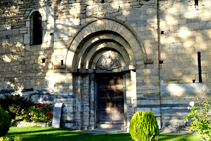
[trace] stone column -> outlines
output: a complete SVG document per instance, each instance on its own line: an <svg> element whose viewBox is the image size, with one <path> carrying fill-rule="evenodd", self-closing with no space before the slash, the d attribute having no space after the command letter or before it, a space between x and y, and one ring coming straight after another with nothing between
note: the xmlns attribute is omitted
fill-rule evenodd
<svg viewBox="0 0 211 141"><path fill-rule="evenodd" d="M131 70L130 70L131 84L131 92L130 96L131 98L131 102L134 114L136 112L137 104L137 100L136 85L136 72Z"/></svg>
<svg viewBox="0 0 211 141"><path fill-rule="evenodd" d="M90 109L90 105L89 98L90 100L89 96L90 98L89 93L89 75L87 74L85 74L82 79L82 96L81 94L82 100L82 108L83 112L82 110L83 122L83 128L85 128L86 129L89 125L90 111L89 113Z"/></svg>
<svg viewBox="0 0 211 141"><path fill-rule="evenodd" d="M131 70L126 72L125 73L123 77L124 79L124 87L125 85L124 92L124 109L125 117L124 126L124 130L128 132L129 130L130 120L133 115L136 111L137 103L136 84L136 72L135 72Z"/></svg>
<svg viewBox="0 0 211 141"><path fill-rule="evenodd" d="M123 91L124 103L124 127L128 126L127 125L127 99L126 94L127 88L126 90L127 86L126 88L127 81L126 80L127 77L125 76L127 76L125 72L123 75L123 78L124 82L123 80L124 85L123 83L124 87Z"/></svg>
<svg viewBox="0 0 211 141"><path fill-rule="evenodd" d="M92 128L93 129L95 125L95 116L94 101L95 87L95 75L93 74L89 74L89 78L90 82L89 80L90 85L90 89L89 87L90 93L89 91L90 97L89 96L90 103L90 111L89 124L90 128Z"/></svg>
<svg viewBox="0 0 211 141"><path fill-rule="evenodd" d="M125 96L126 100L126 105L127 109L125 110L128 110L124 112L126 112L126 131L128 131L128 127L130 123L130 119L132 115L131 110L133 110L131 107L131 87L132 89L131 85L130 72L126 72L125 75L125 79L126 93L126 98Z"/></svg>
<svg viewBox="0 0 211 141"><path fill-rule="evenodd" d="M81 128L82 126L82 121L83 123L82 119L83 120L82 116L81 112L82 114L82 94L81 89L82 81L82 77L80 75L76 75L78 76L75 76L75 118L76 126L77 128Z"/></svg>

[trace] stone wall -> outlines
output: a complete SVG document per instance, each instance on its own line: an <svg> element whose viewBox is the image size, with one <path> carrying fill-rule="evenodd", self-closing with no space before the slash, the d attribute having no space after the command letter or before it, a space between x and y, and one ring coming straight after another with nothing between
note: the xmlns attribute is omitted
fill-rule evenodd
<svg viewBox="0 0 211 141"><path fill-rule="evenodd" d="M160 71L161 95L161 112L163 124L163 128L167 127L167 129L173 130L174 127L183 128L183 116L189 113L190 102L192 101L196 102L198 98L203 99L205 93L210 98L209 90L210 92L210 73L209 66L210 55L211 35L211 17L210 10L211 2L208 0L198 1L198 5L193 1L183 0L185 1L169 0L160 1L159 6L159 15L160 19L159 23L160 45L160 59L162 62ZM198 58L202 59L201 60L201 74L202 80L200 83L199 76L199 62ZM198 52L200 52L201 57L198 56Z"/></svg>
<svg viewBox="0 0 211 141"><path fill-rule="evenodd" d="M50 22L51 24L49 13L50 5L43 1L30 1L26 0L22 1L16 0L4 1L4 0L0 2L0 26L1 24L0 33L0 55L1 53L0 66L0 89L11 88L22 88L20 89L29 88L40 89L45 88L50 86L48 79L50 74L49 73L53 69L52 60L53 56L52 43L51 37L47 34L53 29L48 27ZM40 11L43 18L43 44L36 46L30 46L30 16L34 10ZM45 58L45 62L41 61Z"/></svg>
<svg viewBox="0 0 211 141"><path fill-rule="evenodd" d="M116 57L122 66L109 72L115 73L122 72L124 79L124 128L128 130L129 122L134 112L138 111L151 110L157 118L160 127L173 130L178 129L184 125L182 120L183 116L189 112L188 108L191 101L196 101L197 97L203 98L201 93L206 92L209 97L210 81L209 82L210 73L210 53L209 48L211 44L211 16L210 8L211 4L210 0L199 0L197 5L194 0L164 0L160 1L152 0L104 0L104 2L100 0L1 0L0 6L0 90L12 89L15 91L19 90L22 95L33 94L33 99L37 102L43 103L46 102L53 104L57 102L64 102L62 119L66 127L82 128L86 127L95 128L97 121L97 107L96 96L97 92L96 83L96 73L103 72L106 70L97 70L97 62L101 56L107 53ZM42 15L43 41L41 45L31 45L31 16L36 10ZM202 83L199 78L199 68L201 68ZM24 89L33 89L33 92L23 92ZM198 66L201 61L201 67ZM201 56L199 60L197 56Z"/></svg>

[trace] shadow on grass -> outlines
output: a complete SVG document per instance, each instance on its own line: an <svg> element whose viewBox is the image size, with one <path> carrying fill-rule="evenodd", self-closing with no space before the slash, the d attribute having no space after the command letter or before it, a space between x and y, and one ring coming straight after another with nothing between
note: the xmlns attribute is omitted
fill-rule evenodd
<svg viewBox="0 0 211 141"><path fill-rule="evenodd" d="M22 137L23 141L71 141L69 140L78 141L110 141L114 140L128 141L132 141L132 140L129 134L125 133L115 134L97 134L91 133L75 132L71 132L71 130L63 129L57 129L49 127L43 127L45 128L39 127L12 127L9 131L7 135L8 137L12 139L16 136L18 136Z"/></svg>
<svg viewBox="0 0 211 141"><path fill-rule="evenodd" d="M72 130L66 129L57 129L50 127L12 127L7 135L8 137L12 139L16 136L18 136L22 137L23 141L115 141L132 141L132 140L129 133L112 133L108 134L102 133L94 133L74 132L70 131ZM200 141L200 138L196 136L192 135L169 135L163 134L159 136L159 141Z"/></svg>
<svg viewBox="0 0 211 141"><path fill-rule="evenodd" d="M199 136L193 135L173 135L161 134L159 137L159 141L202 141L202 140Z"/></svg>
<svg viewBox="0 0 211 141"><path fill-rule="evenodd" d="M11 130L13 131L9 130L10 131L6 134L8 135L17 134L15 135L21 134L34 133L44 132L48 132L62 130L64 129L58 129L52 128L44 130L40 129L40 126L39 128L38 126L39 130L34 130L34 131L30 129L32 128L27 128L27 130L21 130L17 131Z"/></svg>

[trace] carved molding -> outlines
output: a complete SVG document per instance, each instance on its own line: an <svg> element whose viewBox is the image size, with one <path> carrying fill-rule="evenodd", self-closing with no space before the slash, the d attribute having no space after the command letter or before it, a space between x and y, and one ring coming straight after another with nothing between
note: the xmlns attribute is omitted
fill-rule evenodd
<svg viewBox="0 0 211 141"><path fill-rule="evenodd" d="M97 67L95 68L108 71L112 71L113 69L117 69L121 68L121 66L120 62L116 59L115 60L112 56L111 58L111 55L105 56L106 55L103 56L99 59L97 63Z"/></svg>
<svg viewBox="0 0 211 141"><path fill-rule="evenodd" d="M118 12L119 8L118 2L114 2L112 3L99 3L89 6L87 6L86 11L86 15L89 16L100 17L98 18L104 17L107 15L105 14L110 14L116 12Z"/></svg>

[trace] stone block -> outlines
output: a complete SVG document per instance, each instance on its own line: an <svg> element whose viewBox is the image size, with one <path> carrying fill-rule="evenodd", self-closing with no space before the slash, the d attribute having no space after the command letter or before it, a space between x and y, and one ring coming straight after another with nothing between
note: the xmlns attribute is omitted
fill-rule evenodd
<svg viewBox="0 0 211 141"><path fill-rule="evenodd" d="M193 18L189 19L186 19L186 22L187 24L192 23L199 23L201 21L197 18Z"/></svg>
<svg viewBox="0 0 211 141"><path fill-rule="evenodd" d="M68 37L72 36L72 32L68 30L64 31L56 32L54 34L54 39L61 38Z"/></svg>
<svg viewBox="0 0 211 141"><path fill-rule="evenodd" d="M44 79L37 79L36 82L36 86L44 86Z"/></svg>
<svg viewBox="0 0 211 141"><path fill-rule="evenodd" d="M145 31L146 30L145 26L140 26L142 27L138 27L138 31Z"/></svg>
<svg viewBox="0 0 211 141"><path fill-rule="evenodd" d="M6 31L1 31L0 33L0 37L4 37L6 35Z"/></svg>
<svg viewBox="0 0 211 141"><path fill-rule="evenodd" d="M31 79L33 80L30 80L30 86L33 86L31 87L35 86L35 79Z"/></svg>
<svg viewBox="0 0 211 141"><path fill-rule="evenodd" d="M174 49L183 48L183 43L174 43L170 44L170 49Z"/></svg>
<svg viewBox="0 0 211 141"><path fill-rule="evenodd" d="M24 44L30 44L30 35L28 34L24 34Z"/></svg>
<svg viewBox="0 0 211 141"><path fill-rule="evenodd" d="M1 25L0 29L1 31L6 30L10 30L11 28L11 24L5 24Z"/></svg>
<svg viewBox="0 0 211 141"><path fill-rule="evenodd" d="M137 108L137 111L150 111L152 109L148 108Z"/></svg>
<svg viewBox="0 0 211 141"><path fill-rule="evenodd" d="M190 29L198 29L199 27L199 23L189 23L188 26Z"/></svg>
<svg viewBox="0 0 211 141"><path fill-rule="evenodd" d="M4 34L8 35L12 35L13 33L14 32L10 29L11 30L6 30L6 33Z"/></svg>
<svg viewBox="0 0 211 141"><path fill-rule="evenodd" d="M15 44L19 43L23 43L23 37L21 36L17 37L14 37L13 40L14 45Z"/></svg>
<svg viewBox="0 0 211 141"><path fill-rule="evenodd" d="M2 46L7 46L9 43L9 39L2 39Z"/></svg>

